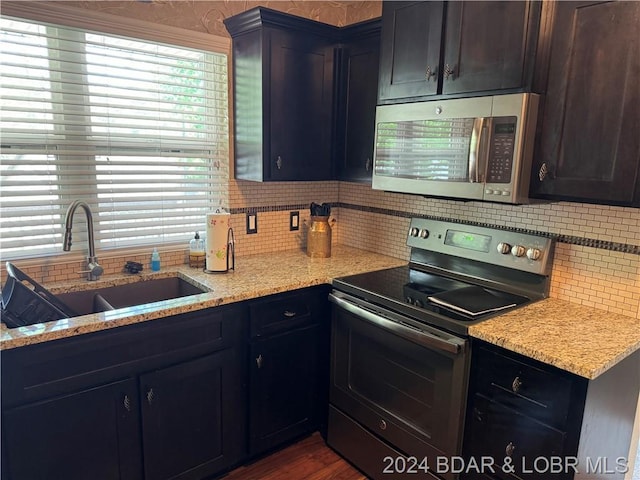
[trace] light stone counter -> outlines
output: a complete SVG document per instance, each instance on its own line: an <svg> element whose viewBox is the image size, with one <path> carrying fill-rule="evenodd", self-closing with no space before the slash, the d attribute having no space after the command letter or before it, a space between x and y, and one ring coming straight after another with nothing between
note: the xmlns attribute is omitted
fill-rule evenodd
<svg viewBox="0 0 640 480"><path fill-rule="evenodd" d="M183 266L164 269L160 272L135 275L117 275L105 277L98 282L88 282L83 279L68 283L44 286L54 294L117 285L142 279L178 276L209 292L198 295L12 329L0 326L0 350L8 349L151 320L177 314L250 299L310 286L330 283L333 278L358 273L406 265L406 261L344 246L334 246L329 259L311 259L302 251L289 251L236 258L236 270L225 274L206 274L200 270ZM555 299L547 299L498 316L469 328L469 335L590 379L595 378L640 348L640 320L606 312Z"/></svg>
<svg viewBox="0 0 640 480"><path fill-rule="evenodd" d="M311 286L330 283L332 279L341 276L405 265L407 261L344 246L333 246L331 258L310 258L302 251L297 250L241 257L236 257L236 270L222 274L207 274L198 269L192 269L187 266L169 267L157 273L127 274L105 276L97 282L88 282L83 279L69 283L43 286L53 294L112 286L144 279L178 276L210 292L192 296L44 323L9 329L3 323L0 329L0 350L8 349L151 320L177 314L264 296Z"/></svg>
<svg viewBox="0 0 640 480"><path fill-rule="evenodd" d="M565 301L550 298L493 318L470 327L469 331L472 336L589 379L594 379L640 348L640 320L579 305Z"/></svg>

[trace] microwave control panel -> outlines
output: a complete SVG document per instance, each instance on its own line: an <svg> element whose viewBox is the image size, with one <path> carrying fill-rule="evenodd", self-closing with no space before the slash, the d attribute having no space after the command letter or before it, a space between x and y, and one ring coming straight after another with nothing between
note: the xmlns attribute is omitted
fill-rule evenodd
<svg viewBox="0 0 640 480"><path fill-rule="evenodd" d="M514 152L516 128L517 117L513 116L507 117L494 117L492 120L489 150L486 174L486 182L489 183L507 184L511 182L513 160Z"/></svg>

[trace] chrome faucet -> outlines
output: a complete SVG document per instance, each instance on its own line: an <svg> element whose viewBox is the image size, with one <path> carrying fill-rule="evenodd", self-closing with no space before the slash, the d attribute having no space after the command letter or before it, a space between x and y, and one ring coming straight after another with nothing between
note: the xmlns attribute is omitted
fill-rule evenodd
<svg viewBox="0 0 640 480"><path fill-rule="evenodd" d="M88 238L88 251L86 270L78 273L87 273L87 280L92 281L97 280L103 273L103 269L98 263L95 253L95 248L93 222L92 213L90 207L86 202L80 200L76 200L69 205L65 219L65 233L63 243L63 251L69 251L72 244L72 236L73 216L78 207L82 207L86 215Z"/></svg>

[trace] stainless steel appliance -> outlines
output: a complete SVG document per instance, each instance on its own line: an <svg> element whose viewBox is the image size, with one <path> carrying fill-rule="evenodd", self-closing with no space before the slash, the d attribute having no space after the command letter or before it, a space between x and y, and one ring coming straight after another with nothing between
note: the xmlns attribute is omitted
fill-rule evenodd
<svg viewBox="0 0 640 480"><path fill-rule="evenodd" d="M527 93L513 94L378 106L376 110L376 135L374 157L373 188L384 190L433 196L508 203L527 203L539 99L538 95Z"/></svg>
<svg viewBox="0 0 640 480"><path fill-rule="evenodd" d="M548 294L550 269L554 244L551 239L519 232L424 219L412 219L407 242L411 249L410 263L406 266L334 279L330 300L332 306L331 373L328 443L372 479L397 478L458 478L445 464L461 452L470 358L469 326L501 313L543 298Z"/></svg>

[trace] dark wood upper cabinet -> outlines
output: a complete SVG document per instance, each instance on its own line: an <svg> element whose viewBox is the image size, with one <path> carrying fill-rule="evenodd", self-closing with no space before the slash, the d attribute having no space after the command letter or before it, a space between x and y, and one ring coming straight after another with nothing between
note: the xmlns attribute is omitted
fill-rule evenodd
<svg viewBox="0 0 640 480"><path fill-rule="evenodd" d="M381 104L443 94L449 95L476 92L521 91L530 89L538 32L541 7L539 2L480 1L458 2L383 2L381 54L378 99Z"/></svg>
<svg viewBox="0 0 640 480"><path fill-rule="evenodd" d="M527 86L533 70L536 44L539 26L540 2L512 1L454 1L447 4L446 34L444 48L442 93L447 94L510 89L520 89Z"/></svg>
<svg viewBox="0 0 640 480"><path fill-rule="evenodd" d="M546 48L548 53L547 75L542 77L546 96L531 180L531 196L559 200L570 200L597 203L640 206L640 34L640 2L554 2L546 27L550 41Z"/></svg>
<svg viewBox="0 0 640 480"><path fill-rule="evenodd" d="M311 180L327 180L331 178L331 152L333 111L334 45L338 28L259 7L224 20L225 24L233 40L235 178L258 181Z"/></svg>
<svg viewBox="0 0 640 480"><path fill-rule="evenodd" d="M342 28L343 39L336 55L337 63L336 101L335 150L335 176L338 180L370 183L372 175L375 126L375 112L377 96L380 42L380 19L375 19Z"/></svg>
<svg viewBox="0 0 640 480"><path fill-rule="evenodd" d="M390 100L438 94L440 56L443 22L444 2L388 1L383 2L379 81L378 86L378 101Z"/></svg>

